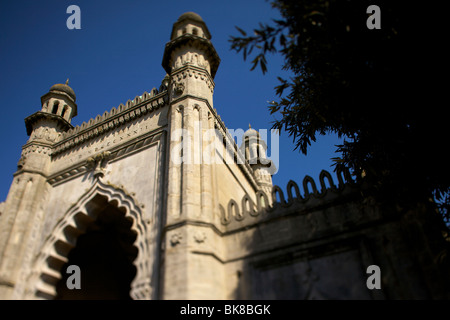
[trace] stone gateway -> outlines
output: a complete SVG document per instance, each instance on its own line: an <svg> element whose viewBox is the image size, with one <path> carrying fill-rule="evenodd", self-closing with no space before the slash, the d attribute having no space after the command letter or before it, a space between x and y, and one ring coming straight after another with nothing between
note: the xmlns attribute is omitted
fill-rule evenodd
<svg viewBox="0 0 450 320"><path fill-rule="evenodd" d="M6 201L0 205L0 299L394 299L449 298L448 271L435 261L444 244L443 236L427 233L434 225L427 219L429 208L425 205L412 212L377 206L363 198L348 172L337 172L337 182L324 170L316 181L308 176L299 184L291 180L285 190L272 184L273 164L266 155L266 144L257 131L250 128L244 134L240 146L231 137L213 104L214 80L220 61L207 26L198 14L187 12L175 22L163 55L162 65L167 74L158 87L75 127L71 123L78 110L75 93L68 83L54 85L41 98L41 109L24 119L29 140L25 143ZM377 265L381 273L381 289L372 290L367 287L367 267ZM79 267L80 289L67 287L71 273L66 271L74 265ZM194 314L187 304L186 313ZM195 309L210 315L212 311Z"/></svg>

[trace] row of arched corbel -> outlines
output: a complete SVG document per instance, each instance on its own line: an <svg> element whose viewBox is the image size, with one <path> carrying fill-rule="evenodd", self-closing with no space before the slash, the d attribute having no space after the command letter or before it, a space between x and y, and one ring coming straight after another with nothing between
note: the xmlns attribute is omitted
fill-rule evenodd
<svg viewBox="0 0 450 320"><path fill-rule="evenodd" d="M306 203L311 197L320 198L324 197L328 190L338 192L342 190L346 184L355 184L348 169L337 171L338 186L335 184L331 175L328 171L324 170L320 171L319 179L321 190L319 191L313 178L309 176L305 176L302 183L304 194L301 195L299 186L295 181L290 180L287 185L287 201L282 190L278 185L273 186L271 194L272 200L272 205L269 204L268 195L260 189L256 193L256 204L247 193L241 200L241 211L238 204L234 199L230 199L226 209L220 204L219 208L221 215L221 223L225 225L230 224L233 218L237 221L242 221L248 215L255 217L259 215L264 211L273 211L277 206L288 207L297 202ZM325 180L328 181L329 187L326 186Z"/></svg>

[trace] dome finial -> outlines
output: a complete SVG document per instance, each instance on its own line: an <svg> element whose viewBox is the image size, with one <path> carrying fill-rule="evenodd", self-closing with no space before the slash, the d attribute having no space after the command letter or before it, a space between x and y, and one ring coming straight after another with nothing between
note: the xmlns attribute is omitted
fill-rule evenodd
<svg viewBox="0 0 450 320"><path fill-rule="evenodd" d="M68 85L69 83L69 79L68 77L65 83L65 85Z"/></svg>
<svg viewBox="0 0 450 320"><path fill-rule="evenodd" d="M251 129L251 124L249 122L249 129Z"/></svg>

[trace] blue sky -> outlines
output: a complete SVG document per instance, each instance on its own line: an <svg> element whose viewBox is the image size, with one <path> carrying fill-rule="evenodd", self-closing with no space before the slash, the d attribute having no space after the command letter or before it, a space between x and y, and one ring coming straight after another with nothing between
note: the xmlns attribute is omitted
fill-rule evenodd
<svg viewBox="0 0 450 320"><path fill-rule="evenodd" d="M276 99L274 88L278 83L276 76L289 76L286 72L281 71L282 57L270 56L268 60L269 72L263 75L259 69L250 72L250 61L243 61L242 55L230 50L229 37L238 34L235 25L249 32L257 27L259 22L266 22L278 17L278 12L272 9L268 1L260 0L200 1L194 0L148 1L33 1L17 0L0 3L0 95L3 114L0 118L0 142L2 146L0 173L0 201L5 201L21 152L21 148L27 141L24 118L41 109L40 99L54 83L64 83L68 77L77 97L78 115L72 121L72 125L78 125L110 109L160 85L165 73L161 65L165 45L168 41L173 24L183 12L193 11L202 16L212 35L212 41L222 61L215 78L214 106L229 129L247 129L250 122L254 129L270 129L274 117L269 113L267 101ZM294 150L294 144L286 132L281 132L280 142L279 169L273 178L274 183L284 188L290 179L300 182L307 173L317 180L321 169L332 170L330 158L335 156L335 145L342 141L334 135L320 137L305 156ZM67 7L74 4L81 8L81 30L70 30L66 28Z"/></svg>

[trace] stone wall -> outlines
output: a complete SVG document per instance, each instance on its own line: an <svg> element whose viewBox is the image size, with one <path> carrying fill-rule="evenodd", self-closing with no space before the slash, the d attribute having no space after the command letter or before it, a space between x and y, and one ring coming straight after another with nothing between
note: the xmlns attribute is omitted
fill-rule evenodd
<svg viewBox="0 0 450 320"><path fill-rule="evenodd" d="M286 202L280 188L275 186L273 194L279 193L277 202L259 211L241 210L246 205L235 202L242 212L232 209L231 216L221 220L225 226L223 238L226 251L221 258L226 270L227 284L226 299L450 299L449 263L439 259L446 250L445 242L438 229L439 219L433 221L434 213L424 205L407 211L376 205L367 198L361 197L360 186L349 183L334 186L331 181L331 187L309 193L293 195L290 191ZM381 271L381 289L368 290L366 283L369 275L366 268L371 265L378 265ZM299 189L297 185L290 182L287 189ZM305 186L314 182L307 176Z"/></svg>

